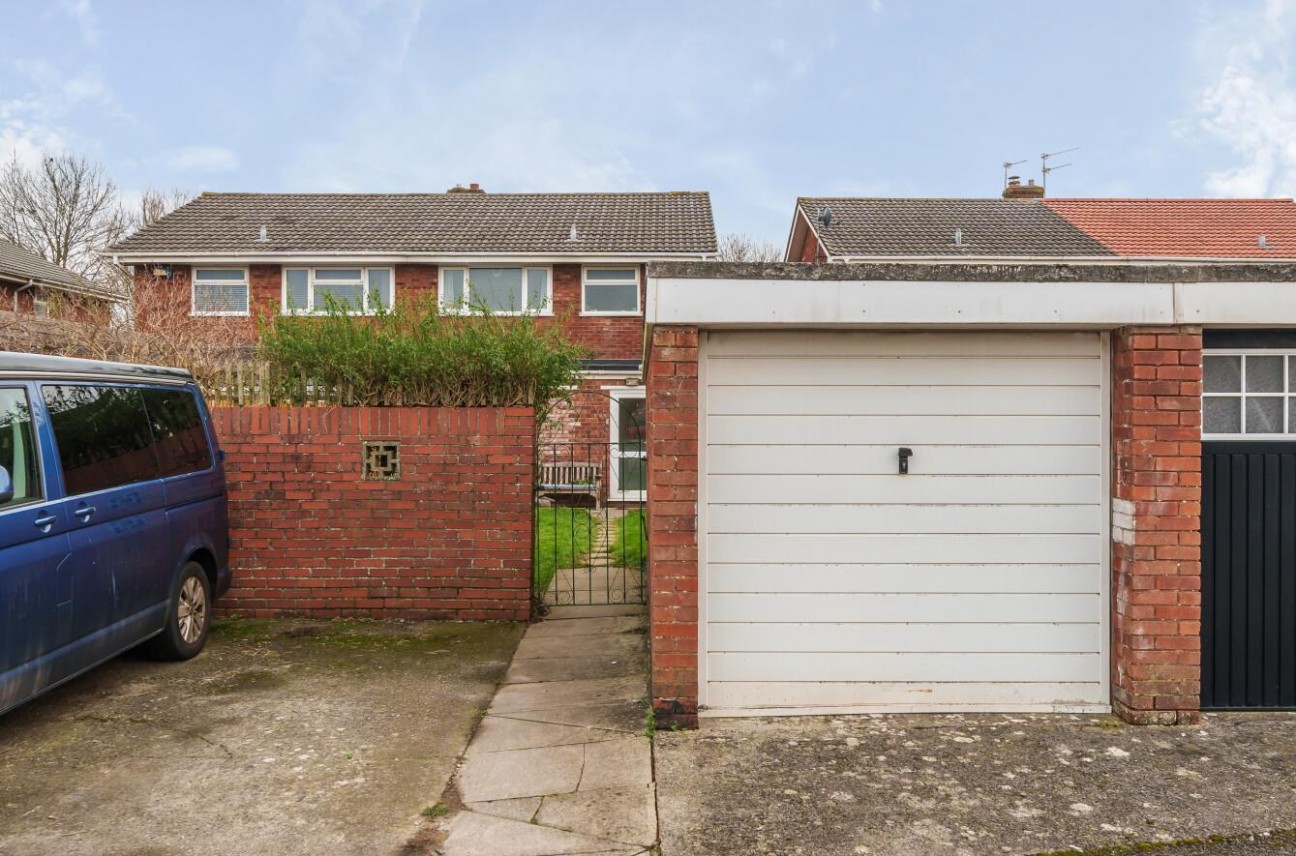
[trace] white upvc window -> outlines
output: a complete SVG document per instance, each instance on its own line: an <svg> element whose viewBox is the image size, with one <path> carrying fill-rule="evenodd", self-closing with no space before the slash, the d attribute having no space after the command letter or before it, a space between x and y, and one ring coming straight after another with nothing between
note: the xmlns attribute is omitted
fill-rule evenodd
<svg viewBox="0 0 1296 856"><path fill-rule="evenodd" d="M193 269L191 314L195 316L245 316L249 314L249 282L247 268L200 268Z"/></svg>
<svg viewBox="0 0 1296 856"><path fill-rule="evenodd" d="M282 303L284 314L325 314L331 304L351 314L375 314L381 308L391 310L394 304L394 277L392 268L285 268L283 272L283 286Z"/></svg>
<svg viewBox="0 0 1296 856"><path fill-rule="evenodd" d="M1203 356L1202 434L1205 439L1258 439L1275 438L1290 439L1296 432L1296 354L1289 350L1247 350L1243 351L1209 350Z"/></svg>
<svg viewBox="0 0 1296 856"><path fill-rule="evenodd" d="M581 315L604 315L625 316L641 314L639 273L636 267L587 267L583 269Z"/></svg>
<svg viewBox="0 0 1296 856"><path fill-rule="evenodd" d="M439 304L443 311L465 313L475 309L484 309L496 314L552 314L552 270L547 267L475 267L442 267L439 276Z"/></svg>

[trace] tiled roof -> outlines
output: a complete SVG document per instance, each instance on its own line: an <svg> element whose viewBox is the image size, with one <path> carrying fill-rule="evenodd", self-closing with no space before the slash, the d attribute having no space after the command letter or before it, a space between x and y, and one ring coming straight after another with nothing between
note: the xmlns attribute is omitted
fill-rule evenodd
<svg viewBox="0 0 1296 856"><path fill-rule="evenodd" d="M716 241L709 195L703 192L575 194L502 194L466 192L439 194L204 194L116 245L111 251L123 254L207 254L341 253L534 254L573 255L603 254L660 255L715 253ZM262 225L266 228L267 241L257 241ZM574 225L578 239L569 240Z"/></svg>
<svg viewBox="0 0 1296 856"><path fill-rule="evenodd" d="M1140 257L1153 256L1199 258L1296 259L1296 205L1289 199L1051 199L1044 204L1119 255ZM1258 246L1261 234L1266 238L1266 248Z"/></svg>
<svg viewBox="0 0 1296 856"><path fill-rule="evenodd" d="M1289 199L1255 200L1205 199L940 199L799 198L798 209L814 227L828 255L835 257L1056 257L1213 258L1220 259L1275 260L1296 258L1296 205ZM824 208L832 209L831 225L825 228L818 219ZM954 231L961 231L962 246L955 246ZM1259 247L1260 236L1265 235L1266 247Z"/></svg>
<svg viewBox="0 0 1296 856"><path fill-rule="evenodd" d="M54 264L16 244L0 237L0 278L24 281L34 280L36 283L86 293L100 293L104 291L81 277L58 265Z"/></svg>
<svg viewBox="0 0 1296 856"><path fill-rule="evenodd" d="M1113 252L1037 200L969 199L830 198L799 198L796 205L814 227L829 256L1001 257L1006 256L1089 257L1112 256ZM825 208L831 210L830 226L824 227L819 219ZM961 233L961 246L955 243L955 230Z"/></svg>

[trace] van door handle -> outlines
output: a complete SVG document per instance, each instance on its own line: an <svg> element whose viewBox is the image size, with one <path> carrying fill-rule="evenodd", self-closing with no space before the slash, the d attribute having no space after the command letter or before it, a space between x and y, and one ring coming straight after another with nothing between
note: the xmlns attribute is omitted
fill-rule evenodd
<svg viewBox="0 0 1296 856"><path fill-rule="evenodd" d="M46 514L36 517L33 522L35 526L45 532L49 532L58 520L57 516L50 514Z"/></svg>
<svg viewBox="0 0 1296 856"><path fill-rule="evenodd" d="M82 523L88 522L89 520L94 514L96 510L94 506L82 506L74 509L74 514L79 518Z"/></svg>

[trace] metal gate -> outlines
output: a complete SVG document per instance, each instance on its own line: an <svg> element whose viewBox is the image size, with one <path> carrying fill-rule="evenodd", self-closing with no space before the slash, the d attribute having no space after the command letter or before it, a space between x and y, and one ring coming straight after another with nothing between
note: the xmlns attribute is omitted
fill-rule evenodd
<svg viewBox="0 0 1296 856"><path fill-rule="evenodd" d="M535 512L534 567L535 597L542 613L552 606L644 603L647 549L645 507L642 491L619 489L631 468L642 468L644 459L627 454L619 443L546 443L539 446Z"/></svg>
<svg viewBox="0 0 1296 856"><path fill-rule="evenodd" d="M1222 442L1203 443L1202 568L1202 709L1296 709L1296 442Z"/></svg>

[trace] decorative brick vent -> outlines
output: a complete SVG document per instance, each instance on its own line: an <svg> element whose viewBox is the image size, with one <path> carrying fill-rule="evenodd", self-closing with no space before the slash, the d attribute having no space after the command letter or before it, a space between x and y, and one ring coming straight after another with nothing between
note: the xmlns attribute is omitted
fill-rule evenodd
<svg viewBox="0 0 1296 856"><path fill-rule="evenodd" d="M363 445L363 479L368 480L386 481L400 479L399 449L401 444L390 442L371 442L365 441Z"/></svg>

